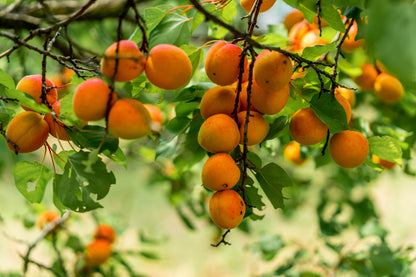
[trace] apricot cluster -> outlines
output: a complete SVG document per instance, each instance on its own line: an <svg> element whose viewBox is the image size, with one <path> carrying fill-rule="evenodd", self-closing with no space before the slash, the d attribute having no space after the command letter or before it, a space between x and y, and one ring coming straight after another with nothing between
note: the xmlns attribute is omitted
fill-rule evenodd
<svg viewBox="0 0 416 277"><path fill-rule="evenodd" d="M89 243L86 247L85 252L85 261L84 265L87 267L95 267L100 265L104 263L111 256L112 252L112 245L114 242L116 237L116 233L111 225L103 224L99 224L96 229L93 241Z"/></svg>

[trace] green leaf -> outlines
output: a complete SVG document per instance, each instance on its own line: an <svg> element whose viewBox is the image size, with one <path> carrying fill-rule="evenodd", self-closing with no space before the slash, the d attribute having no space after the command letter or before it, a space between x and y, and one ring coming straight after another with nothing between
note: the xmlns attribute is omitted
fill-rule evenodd
<svg viewBox="0 0 416 277"><path fill-rule="evenodd" d="M184 101L190 101L195 99L196 98L202 98L203 94L208 90L213 87L213 83L199 83L198 85L194 85L189 87L187 87L180 91L176 96L173 101L177 102Z"/></svg>
<svg viewBox="0 0 416 277"><path fill-rule="evenodd" d="M1 69L0 70L0 84L10 89L14 89L15 88L15 84L12 78L6 73Z"/></svg>
<svg viewBox="0 0 416 277"><path fill-rule="evenodd" d="M316 61L318 59L323 55L335 49L336 49L336 42L335 42L324 45L317 45L312 47L308 47L303 50L302 56L307 59Z"/></svg>
<svg viewBox="0 0 416 277"><path fill-rule="evenodd" d="M284 207L282 191L283 187L291 186L292 182L290 178L284 170L278 165L274 163L269 163L260 170L261 171L256 170L255 173L256 178L269 200L272 204L275 209Z"/></svg>
<svg viewBox="0 0 416 277"><path fill-rule="evenodd" d="M372 265L374 272L376 276L392 276L394 272L400 272L401 264L395 260L392 252L390 248L384 243L380 244L382 245L377 245L373 246L370 250L369 259Z"/></svg>
<svg viewBox="0 0 416 277"><path fill-rule="evenodd" d="M56 193L63 205L76 212L85 212L102 207L96 200L101 200L107 195L112 184L115 184L115 177L113 173L107 171L106 165L99 157L97 160L91 167L92 172L87 172L83 163L89 159L89 152L80 151L70 156L69 157L62 175L56 175Z"/></svg>
<svg viewBox="0 0 416 277"><path fill-rule="evenodd" d="M10 115L9 111L6 106L5 106L3 101L0 101L0 122L2 122L3 126L7 126L8 122L9 123L11 115Z"/></svg>
<svg viewBox="0 0 416 277"><path fill-rule="evenodd" d="M365 7L366 0L331 0L334 5L340 8L352 7L356 7L363 10Z"/></svg>
<svg viewBox="0 0 416 277"><path fill-rule="evenodd" d="M102 145L100 149L100 153L105 150L111 151L109 152L114 154L118 149L119 142L118 138L113 138L108 135L107 134L103 144L102 141L103 141L105 134L105 128L100 126L91 125L87 125L81 130L76 130L75 128L71 130L66 130L71 139L73 143L80 147L92 150L96 150L102 142L102 144Z"/></svg>
<svg viewBox="0 0 416 277"><path fill-rule="evenodd" d="M13 88L10 88L6 90L5 91L6 96L10 98L17 99L19 103L20 104L25 106L33 110L34 111L41 113L48 113L51 111L45 106L47 105L41 104L42 105L37 104L34 98L28 94L21 91Z"/></svg>
<svg viewBox="0 0 416 277"><path fill-rule="evenodd" d="M332 94L322 93L319 98L319 94L315 94L312 98L310 102L310 106L311 108L319 118L323 122L327 125L331 133L333 134L349 129L348 125L345 111L341 104L340 104Z"/></svg>
<svg viewBox="0 0 416 277"><path fill-rule="evenodd" d="M198 102L179 102L175 107L175 112L177 117L186 117L196 109L199 107L200 103Z"/></svg>
<svg viewBox="0 0 416 277"><path fill-rule="evenodd" d="M139 251L140 255L148 259L155 260L159 260L160 258L158 254L154 252L146 251Z"/></svg>
<svg viewBox="0 0 416 277"><path fill-rule="evenodd" d="M281 116L276 118L275 118L273 122L270 125L269 133L267 135L265 139L266 140L274 139L275 138L279 136L282 132L289 124L289 117L287 116Z"/></svg>
<svg viewBox="0 0 416 277"><path fill-rule="evenodd" d="M400 144L398 140L389 136L374 136L369 139L370 152L375 155L382 159L389 161L394 162L400 165L402 164L402 150Z"/></svg>
<svg viewBox="0 0 416 277"><path fill-rule="evenodd" d="M340 33L345 33L346 30L343 22L340 15L333 5L332 6L331 0L322 0L321 3L321 16L330 26L336 30L342 32Z"/></svg>
<svg viewBox="0 0 416 277"><path fill-rule="evenodd" d="M36 162L31 163L27 161L20 161L14 166L13 171L15 182L17 188L24 197L32 203L40 203L43 197L45 190L47 184L52 178L51 170L43 165Z"/></svg>

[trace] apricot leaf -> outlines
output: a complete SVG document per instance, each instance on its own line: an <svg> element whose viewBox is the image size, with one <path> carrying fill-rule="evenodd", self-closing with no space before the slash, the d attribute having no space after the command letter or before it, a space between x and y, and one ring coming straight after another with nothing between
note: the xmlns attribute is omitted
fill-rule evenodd
<svg viewBox="0 0 416 277"><path fill-rule="evenodd" d="M394 162L400 165L402 164L402 150L400 144L398 140L392 137L388 136L374 136L369 139L370 152L375 155L382 159L389 161Z"/></svg>
<svg viewBox="0 0 416 277"><path fill-rule="evenodd" d="M265 139L265 140L269 140L278 137L282 132L288 125L289 124L289 120L288 116L281 116L279 117L274 119L274 120L270 125L269 133L268 133L266 138Z"/></svg>
<svg viewBox="0 0 416 277"><path fill-rule="evenodd" d="M10 88L4 91L7 93L5 93L7 97L11 98L16 99L18 100L19 104L23 105L37 112L42 113L48 113L51 111L45 106L47 105L41 104L42 105L37 104L34 98L28 94L21 91L13 88Z"/></svg>
<svg viewBox="0 0 416 277"><path fill-rule="evenodd" d="M86 148L92 150L94 150L98 148L104 138L105 134L105 128L100 126L87 125L81 130L66 130L71 139L73 143L82 148ZM113 138L106 135L104 142L101 147L99 152L106 150L110 151L112 153L117 151L119 142L118 138Z"/></svg>
<svg viewBox="0 0 416 277"><path fill-rule="evenodd" d="M4 71L0 69L0 84L6 87L6 88L13 89L15 88L15 84L12 78L6 73Z"/></svg>
<svg viewBox="0 0 416 277"><path fill-rule="evenodd" d="M322 56L323 55L335 49L336 47L336 42L335 42L324 45L317 45L313 47L308 47L303 50L302 56L307 59L312 60L316 60Z"/></svg>

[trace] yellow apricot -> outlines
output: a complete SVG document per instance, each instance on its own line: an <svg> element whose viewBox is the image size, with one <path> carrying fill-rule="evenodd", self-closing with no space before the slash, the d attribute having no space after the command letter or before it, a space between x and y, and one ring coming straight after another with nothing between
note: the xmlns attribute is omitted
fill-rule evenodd
<svg viewBox="0 0 416 277"><path fill-rule="evenodd" d="M47 122L43 118L40 114L32 111L24 111L16 116L12 119L7 127L6 136L10 142L8 142L8 146L11 151L18 153L27 153L32 152L40 148L46 141L49 135L49 127Z"/></svg>
<svg viewBox="0 0 416 277"><path fill-rule="evenodd" d="M378 72L376 68L371 64L366 63L368 64L363 64L361 67L362 73L354 79L358 86L360 86L364 91L373 90L374 88L374 84L377 77L379 73Z"/></svg>
<svg viewBox="0 0 416 277"><path fill-rule="evenodd" d="M42 92L42 75L29 75L22 78L17 84L16 89L24 92L28 94L34 98L37 104L42 104L42 100L41 96ZM46 100L52 105L57 101L58 95L57 91L53 82L49 79L45 77L45 83L47 90L47 95ZM26 110L31 110L23 105L22 108Z"/></svg>
<svg viewBox="0 0 416 277"><path fill-rule="evenodd" d="M226 153L216 153L209 158L205 163L202 169L201 177L203 185L207 188L211 190L218 191L228 189L230 189L236 185L240 178L240 170L236 163L230 155Z"/></svg>
<svg viewBox="0 0 416 277"><path fill-rule="evenodd" d="M343 106L346 116L347 122L349 123L351 119L351 106L347 100L341 95L340 88L336 88L335 91L334 95L337 101Z"/></svg>
<svg viewBox="0 0 416 277"><path fill-rule="evenodd" d="M211 218L215 224L221 228L226 229L231 229L236 227L240 224L244 217L245 213L245 205L244 201L241 197L236 191L232 190L222 190L214 193L210 200L209 206L209 210Z"/></svg>
<svg viewBox="0 0 416 277"><path fill-rule="evenodd" d="M292 11L288 13L287 13L284 19L283 23L287 30L290 31L293 26L297 23L305 19L304 14L300 11L296 9Z"/></svg>
<svg viewBox="0 0 416 277"><path fill-rule="evenodd" d="M254 79L258 86L266 90L271 91L276 91L288 84L291 78L293 72L293 68L292 63L288 56L275 51L265 50L259 54L256 60L254 65L253 72Z"/></svg>
<svg viewBox="0 0 416 277"><path fill-rule="evenodd" d="M379 99L383 102L388 103L393 103L399 101L403 97L404 93L404 89L401 83L398 79L391 75L387 73L382 73L377 76L374 85L374 89L375 93Z"/></svg>
<svg viewBox="0 0 416 277"><path fill-rule="evenodd" d="M335 163L342 167L347 168L354 168L360 165L365 162L369 153L369 145L367 140L364 135L356 131L347 130L334 134L331 138L329 144L329 148L330 154Z"/></svg>
<svg viewBox="0 0 416 277"><path fill-rule="evenodd" d="M218 85L223 86L230 85L237 81L239 76L240 68L240 54L242 53L242 49L238 46L234 44L229 43L225 41L219 41L212 45L207 54L205 60L205 70L208 77L212 82ZM247 59L246 57L244 63L247 64Z"/></svg>
<svg viewBox="0 0 416 277"><path fill-rule="evenodd" d="M225 114L231 116L234 109L236 98L236 94L234 90L231 86L216 86L206 91L201 100L200 109L201 115L205 120L212 115L220 113Z"/></svg>
<svg viewBox="0 0 416 277"><path fill-rule="evenodd" d="M58 213L54 211L50 210L46 210L42 212L38 217L36 224L40 229L42 229L47 225L56 220L59 220L60 217Z"/></svg>
<svg viewBox="0 0 416 277"><path fill-rule="evenodd" d="M312 145L320 142L324 139L327 134L328 128L326 124L319 119L311 108L304 108L297 111L293 116L289 125L290 133L293 139L301 144L306 145Z"/></svg>
<svg viewBox="0 0 416 277"><path fill-rule="evenodd" d="M356 36L357 36L358 28L356 21L354 21L352 26L349 31L348 34L347 38L345 39L341 47L343 50L347 52L351 52L362 45L363 43L363 39L355 40Z"/></svg>
<svg viewBox="0 0 416 277"><path fill-rule="evenodd" d="M318 29L313 29L311 30L310 30L300 39L299 44L299 48L302 49L306 48L307 47L312 47L318 45L324 45L328 43L328 41L327 41L320 36L320 30Z"/></svg>
<svg viewBox="0 0 416 277"><path fill-rule="evenodd" d="M223 152L228 152L234 149L238 145L240 137L239 129L236 123L230 116L223 114L216 114L207 118L203 123L200 128L198 135L198 141L201 147L205 149L206 151L214 153Z"/></svg>
<svg viewBox="0 0 416 277"><path fill-rule="evenodd" d="M393 162L379 158L379 157L373 154L372 157L373 162L380 165L382 168L387 169L391 169L395 167L397 163Z"/></svg>
<svg viewBox="0 0 416 277"><path fill-rule="evenodd" d="M247 130L247 145L254 145L262 142L267 135L269 131L270 126L266 119L259 113L254 111L250 111L250 115ZM240 144L243 144L244 140L244 134L246 118L247 111L242 111L237 114L240 133Z"/></svg>
<svg viewBox="0 0 416 277"><path fill-rule="evenodd" d="M239 102L240 107L240 111L242 111L247 110L247 106L248 104L247 99L248 101L247 96L248 82L244 82L242 85L239 97L240 103ZM250 110L253 111L257 111L256 107L253 104L251 99L251 103ZM251 88L253 91L253 87L254 81Z"/></svg>
<svg viewBox="0 0 416 277"><path fill-rule="evenodd" d="M294 24L290 30L288 36L288 41L292 44L292 48L296 50L301 50L300 44L302 40L302 38L310 31L315 30L318 28L316 26L312 24L307 22L305 19Z"/></svg>
<svg viewBox="0 0 416 277"><path fill-rule="evenodd" d="M299 143L295 141L291 141L284 149L284 157L289 161L296 165L301 165L305 163L307 159L302 158L301 155L301 150L300 145Z"/></svg>
<svg viewBox="0 0 416 277"><path fill-rule="evenodd" d="M146 76L153 85L166 90L175 90L185 85L191 77L192 73L192 65L188 56L183 50L176 46L168 44L161 44L152 48L148 55L145 70Z"/></svg>
<svg viewBox="0 0 416 277"><path fill-rule="evenodd" d="M290 90L289 83L280 89L276 91L269 91L265 90L260 87L255 83L253 83L252 90L251 99L252 103L256 110L264 114L272 115L276 114L282 110L285 106L289 99L290 94Z"/></svg>
<svg viewBox="0 0 416 277"><path fill-rule="evenodd" d="M53 112L54 110L56 117L55 119L51 112L49 113L44 116L44 120L48 123L49 129L49 133L56 138L63 140L69 141L70 139L69 135L68 134L65 129L65 124L61 121L59 120L60 110L60 104L61 100L60 100L56 102L52 105Z"/></svg>
<svg viewBox="0 0 416 277"><path fill-rule="evenodd" d="M105 52L102 60L101 61L101 68L102 72L107 78L112 79L114 75L114 81L119 82L125 82L130 81L138 77L143 72L146 63L146 59L141 52L137 45L132 41L126 40L122 40L118 43L116 42L109 46ZM116 60L118 59L117 69L117 73L115 75ZM117 43L118 45L118 54L117 51Z"/></svg>
<svg viewBox="0 0 416 277"><path fill-rule="evenodd" d="M161 131L162 124L164 119L164 116L162 112L157 106L150 104L144 104L145 107L148 111L150 115L151 119L151 129L153 133L156 133Z"/></svg>
<svg viewBox="0 0 416 277"><path fill-rule="evenodd" d="M85 265L88 266L98 266L102 264L110 257L112 253L112 249L111 244L108 240L104 239L97 239L88 244L85 251Z"/></svg>
<svg viewBox="0 0 416 277"><path fill-rule="evenodd" d="M151 120L150 114L146 108L139 100L123 98L115 102L115 103L111 108L109 112L108 119L108 130L115 136L124 139L137 139L148 135L151 130L150 124Z"/></svg>
<svg viewBox="0 0 416 277"><path fill-rule="evenodd" d="M97 78L93 78L85 81L80 84L73 95L73 99L72 103L74 112L79 119L86 121L94 121L99 120L105 118L108 107L108 100L112 94L112 102L114 102L116 98L115 93L112 93L110 89L106 83L102 80Z"/></svg>
<svg viewBox="0 0 416 277"><path fill-rule="evenodd" d="M268 10L275 4L276 0L263 0L263 1L260 7L260 13L264 12ZM247 12L250 12L255 2L255 0L240 0L240 4L243 9Z"/></svg>
<svg viewBox="0 0 416 277"><path fill-rule="evenodd" d="M116 233L113 227L109 225L105 224L99 224L96 229L95 233L94 234L94 239L101 239L106 240L111 243L113 243L114 242L116 237Z"/></svg>
<svg viewBox="0 0 416 277"><path fill-rule="evenodd" d="M355 106L356 98L354 92L350 89L341 87L337 87L335 90L335 94L336 93L338 92L341 96L347 100L350 105L351 109L352 108ZM344 108L346 111L345 107Z"/></svg>

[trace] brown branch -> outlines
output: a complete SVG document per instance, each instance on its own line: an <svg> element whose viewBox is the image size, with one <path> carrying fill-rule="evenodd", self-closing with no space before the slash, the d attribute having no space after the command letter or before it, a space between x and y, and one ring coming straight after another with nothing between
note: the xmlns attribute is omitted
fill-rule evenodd
<svg viewBox="0 0 416 277"><path fill-rule="evenodd" d="M230 243L225 240L226 237L230 232L232 230L228 229L222 236L220 241L219 242L215 244L211 244L212 247L217 247L221 245L222 244L227 245L231 245L231 243Z"/></svg>

